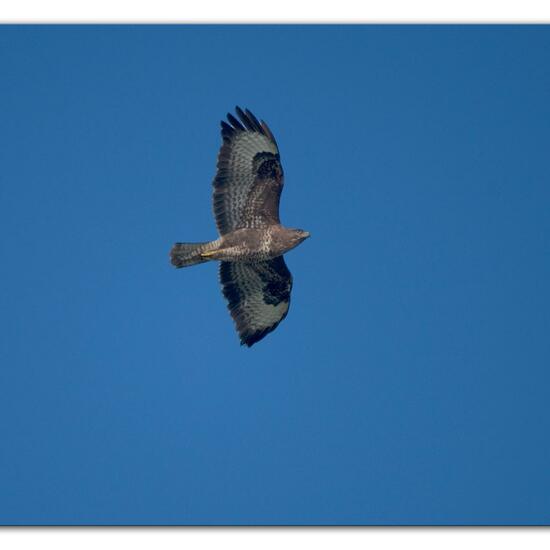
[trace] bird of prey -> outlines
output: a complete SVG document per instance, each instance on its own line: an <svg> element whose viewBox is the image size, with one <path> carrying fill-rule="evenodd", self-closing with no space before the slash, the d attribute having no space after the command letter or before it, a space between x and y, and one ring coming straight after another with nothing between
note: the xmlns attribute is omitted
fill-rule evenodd
<svg viewBox="0 0 550 550"><path fill-rule="evenodd" d="M280 224L279 205L283 184L283 172L276 140L266 123L257 119L249 110L235 107L239 120L231 114L221 124L222 145L218 155L216 175L213 182L213 209L219 237L214 241L195 243L177 243L170 249L171 264L179 268L214 260L219 260L219 280L242 343L250 347L276 328L288 313L292 286L292 276L282 256L310 236L306 230L286 228Z"/></svg>

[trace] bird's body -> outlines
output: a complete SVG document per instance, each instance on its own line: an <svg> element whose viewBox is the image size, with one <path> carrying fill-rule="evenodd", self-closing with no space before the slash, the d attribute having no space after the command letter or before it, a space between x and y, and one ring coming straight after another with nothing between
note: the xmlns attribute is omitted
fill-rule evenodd
<svg viewBox="0 0 550 550"><path fill-rule="evenodd" d="M220 237L214 241L199 243L176 243L171 250L171 263L178 268L214 260L220 261L220 279L222 289L243 344L250 346L275 329L288 312L292 279L282 255L296 246L310 235L307 231L283 227L279 220L279 200L283 185L283 174L278 148L272 133L264 122L259 122L250 111L236 108L241 122L228 113L228 123L221 121L223 143L218 158L218 169L214 184L213 206Z"/></svg>
<svg viewBox="0 0 550 550"><path fill-rule="evenodd" d="M215 242L217 246L203 255L209 259L225 261L260 261L269 260L280 256L298 245L304 238L303 232L277 225L272 225L265 228L246 228L238 229L220 237Z"/></svg>

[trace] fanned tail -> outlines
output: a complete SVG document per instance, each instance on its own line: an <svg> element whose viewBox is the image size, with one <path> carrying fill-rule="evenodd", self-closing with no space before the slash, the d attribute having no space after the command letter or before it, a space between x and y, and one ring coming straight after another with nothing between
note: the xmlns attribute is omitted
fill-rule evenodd
<svg viewBox="0 0 550 550"><path fill-rule="evenodd" d="M170 257L172 265L178 268L185 267L206 262L209 258L201 256L202 253L215 249L217 245L216 241L211 242L193 243L175 243L170 252Z"/></svg>

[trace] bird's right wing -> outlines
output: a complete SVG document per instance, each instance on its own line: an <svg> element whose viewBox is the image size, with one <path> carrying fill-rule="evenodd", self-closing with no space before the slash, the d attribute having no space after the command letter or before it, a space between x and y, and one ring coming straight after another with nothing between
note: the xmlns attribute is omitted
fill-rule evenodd
<svg viewBox="0 0 550 550"><path fill-rule="evenodd" d="M273 135L265 122L259 122L249 110L242 111L238 106L236 111L240 121L231 114L227 115L228 122L221 121L223 143L218 155L217 172L213 184L213 209L219 233L223 235L239 228L247 227L256 228L279 223L279 202L283 184L283 174L278 148Z"/></svg>
<svg viewBox="0 0 550 550"><path fill-rule="evenodd" d="M219 272L223 293L228 302L228 308L237 328L242 344L250 346L259 341L278 326L288 313L292 286L292 276L285 263L283 257L280 256L271 260L251 263L245 262L221 262Z"/></svg>

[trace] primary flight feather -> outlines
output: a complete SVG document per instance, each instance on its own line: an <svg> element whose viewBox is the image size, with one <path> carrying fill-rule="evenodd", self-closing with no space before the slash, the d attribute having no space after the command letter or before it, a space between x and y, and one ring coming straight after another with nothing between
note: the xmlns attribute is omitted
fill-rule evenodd
<svg viewBox="0 0 550 550"><path fill-rule="evenodd" d="M283 259L283 254L298 245L310 235L307 231L282 227L279 218L279 204L284 178L278 147L275 138L266 123L258 120L249 110L236 107L237 118L230 114L221 124L222 145L218 155L217 172L213 184L213 210L220 237L214 241L199 243L175 243L170 252L172 265L179 268L214 260L220 261L219 272L220 283L242 343L250 347L276 328L288 313L292 283L292 276Z"/></svg>

